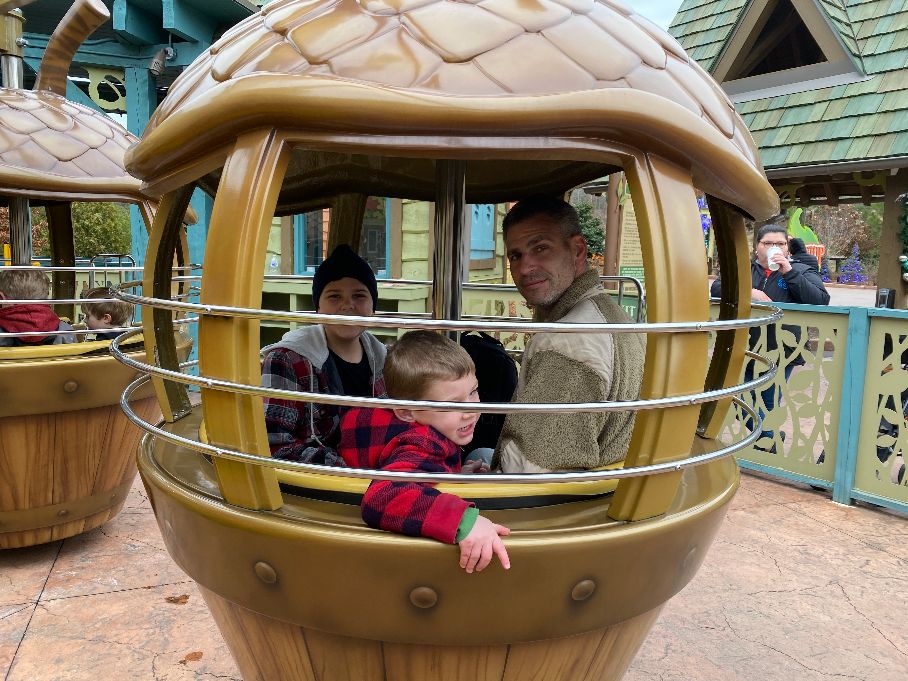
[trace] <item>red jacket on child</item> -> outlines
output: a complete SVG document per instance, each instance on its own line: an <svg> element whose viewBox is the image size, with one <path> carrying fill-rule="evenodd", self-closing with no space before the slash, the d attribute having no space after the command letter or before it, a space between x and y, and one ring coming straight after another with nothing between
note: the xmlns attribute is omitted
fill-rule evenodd
<svg viewBox="0 0 908 681"><path fill-rule="evenodd" d="M339 452L349 467L394 471L441 473L459 473L461 469L461 448L432 427L403 421L397 418L390 409L351 408L343 417L340 426L341 436ZM440 492L429 483L373 481L364 495L361 508L363 520L371 527L413 536L424 536L451 544L457 541L458 530L466 512L475 505L455 495ZM470 520L475 520L476 511L472 511Z"/></svg>

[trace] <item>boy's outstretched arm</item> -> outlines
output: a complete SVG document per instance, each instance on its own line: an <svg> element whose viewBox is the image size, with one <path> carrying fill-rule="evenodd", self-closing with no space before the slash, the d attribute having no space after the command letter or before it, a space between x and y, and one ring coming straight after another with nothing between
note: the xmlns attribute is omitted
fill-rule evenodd
<svg viewBox="0 0 908 681"><path fill-rule="evenodd" d="M363 521L371 527L413 536L423 536L451 544L455 544L459 525L466 511L474 505L455 495L439 492L433 485L414 482L373 481L364 495L361 507ZM403 442L378 461L377 467L384 471L439 473L451 472L444 464L445 453L436 443L407 434L399 439Z"/></svg>
<svg viewBox="0 0 908 681"><path fill-rule="evenodd" d="M506 527L494 523L482 516L478 516L473 527L464 539L459 542L460 550L460 566L468 573L479 572L486 568L491 562L493 555L497 555L504 569L510 569L509 557L501 537L509 534L510 530Z"/></svg>

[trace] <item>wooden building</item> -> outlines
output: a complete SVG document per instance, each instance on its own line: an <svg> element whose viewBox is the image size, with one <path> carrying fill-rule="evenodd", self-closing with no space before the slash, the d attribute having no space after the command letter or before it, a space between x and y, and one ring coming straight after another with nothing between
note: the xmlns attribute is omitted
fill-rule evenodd
<svg viewBox="0 0 908 681"><path fill-rule="evenodd" d="M766 173L785 203L801 205L884 202L884 218L878 285L897 290L896 307L908 307L908 290L898 256L908 253L908 245L898 237L906 206L897 199L908 191L908 3L874 0L684 0L669 32L727 91L758 143Z"/></svg>

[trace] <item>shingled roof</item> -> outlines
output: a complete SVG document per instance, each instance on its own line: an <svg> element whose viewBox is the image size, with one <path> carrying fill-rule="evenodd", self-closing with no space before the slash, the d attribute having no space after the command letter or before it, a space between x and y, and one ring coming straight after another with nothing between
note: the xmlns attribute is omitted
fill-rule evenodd
<svg viewBox="0 0 908 681"><path fill-rule="evenodd" d="M888 0L810 0L838 37L845 51L850 53L855 66L855 75L849 82L823 87L829 83L807 81L799 91L771 96L732 96L733 100L760 148L763 163L771 179L810 173L809 168L793 172L795 167L820 166L873 170L908 165L908 3ZM723 57L723 52L744 20L748 7L748 0L685 0L669 29L691 56L712 74Z"/></svg>

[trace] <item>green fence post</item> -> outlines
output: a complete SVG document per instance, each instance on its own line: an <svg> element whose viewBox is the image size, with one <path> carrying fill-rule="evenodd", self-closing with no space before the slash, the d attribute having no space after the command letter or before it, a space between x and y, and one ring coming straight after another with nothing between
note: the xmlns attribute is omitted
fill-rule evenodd
<svg viewBox="0 0 908 681"><path fill-rule="evenodd" d="M840 417L837 439L836 461L833 485L833 501L847 505L852 503L852 492L854 484L859 441L864 385L869 345L869 316L867 308L852 307L849 311L849 315Z"/></svg>

